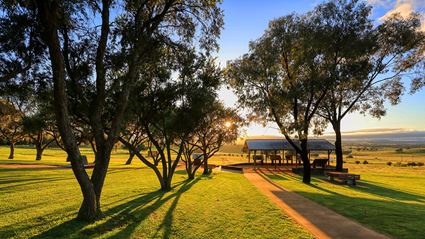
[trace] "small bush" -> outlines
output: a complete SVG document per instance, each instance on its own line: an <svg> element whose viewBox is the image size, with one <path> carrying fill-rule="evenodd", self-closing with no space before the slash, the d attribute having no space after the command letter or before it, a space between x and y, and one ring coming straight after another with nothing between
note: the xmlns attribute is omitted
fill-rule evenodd
<svg viewBox="0 0 425 239"><path fill-rule="evenodd" d="M415 162L409 162L408 161L407 166L412 166L412 167L417 165L417 163Z"/></svg>
<svg viewBox="0 0 425 239"><path fill-rule="evenodd" d="M418 161L417 166L424 166L424 163L423 162L419 162Z"/></svg>
<svg viewBox="0 0 425 239"><path fill-rule="evenodd" d="M392 164L392 162L387 162L386 165L391 166Z"/></svg>
<svg viewBox="0 0 425 239"><path fill-rule="evenodd" d="M403 148L399 148L395 150L395 152L400 153L404 152L403 151Z"/></svg>
<svg viewBox="0 0 425 239"><path fill-rule="evenodd" d="M369 161L365 160L364 159L363 164L368 164L368 162Z"/></svg>
<svg viewBox="0 0 425 239"><path fill-rule="evenodd" d="M347 156L347 158L354 158L354 156L350 154L350 155Z"/></svg>
<svg viewBox="0 0 425 239"><path fill-rule="evenodd" d="M360 164L360 161L355 161L356 164Z"/></svg>

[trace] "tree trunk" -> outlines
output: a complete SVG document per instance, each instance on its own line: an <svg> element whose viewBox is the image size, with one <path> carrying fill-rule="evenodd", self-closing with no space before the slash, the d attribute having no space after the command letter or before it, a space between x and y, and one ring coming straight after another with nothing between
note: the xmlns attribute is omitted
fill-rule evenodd
<svg viewBox="0 0 425 239"><path fill-rule="evenodd" d="M44 30L43 34L43 38L48 48L49 52L52 71L54 94L54 108L57 125L65 148L72 165L73 172L80 186L84 198L77 218L87 221L95 221L100 215L100 205L99 203L100 193L96 193L99 185L103 185L102 177L99 177L97 163L93 173L93 182L96 180L97 185L93 184L84 168L75 136L72 129L68 109L68 96L66 92L65 79L65 69L61 46L57 30L58 22L57 16L59 15L59 6L58 2L36 1L39 15ZM104 167L99 171L103 172ZM110 163L108 161L104 163Z"/></svg>
<svg viewBox="0 0 425 239"><path fill-rule="evenodd" d="M336 171L342 171L343 169L343 156L342 141L341 126L340 128L341 123L339 122L335 122L333 125L334 130L336 139L335 140L335 145L336 163Z"/></svg>
<svg viewBox="0 0 425 239"><path fill-rule="evenodd" d="M126 162L125 164L128 165L130 165L135 155L130 149L129 151L129 157Z"/></svg>
<svg viewBox="0 0 425 239"><path fill-rule="evenodd" d="M164 191L170 191L171 189L171 181L166 179L164 176L162 179L161 186L161 190Z"/></svg>
<svg viewBox="0 0 425 239"><path fill-rule="evenodd" d="M86 187L81 186L81 187L83 194L83 201L78 213L77 218L82 220L91 222L95 221L101 217L100 202L100 198L97 197L94 190L93 185L91 182L87 182Z"/></svg>
<svg viewBox="0 0 425 239"><path fill-rule="evenodd" d="M308 140L301 140L301 159L303 162L303 183L310 184L311 180L311 170L310 161L308 156L307 141Z"/></svg>
<svg viewBox="0 0 425 239"><path fill-rule="evenodd" d="M15 146L14 142L12 142L9 144L10 148L10 153L8 159L14 159L14 146Z"/></svg>
<svg viewBox="0 0 425 239"><path fill-rule="evenodd" d="M44 150L41 144L36 143L36 159L34 159L38 161L42 159L42 154Z"/></svg>
<svg viewBox="0 0 425 239"><path fill-rule="evenodd" d="M210 173L208 167L208 156L207 158L206 154L204 154L204 164L203 162L204 166L203 175L209 175Z"/></svg>

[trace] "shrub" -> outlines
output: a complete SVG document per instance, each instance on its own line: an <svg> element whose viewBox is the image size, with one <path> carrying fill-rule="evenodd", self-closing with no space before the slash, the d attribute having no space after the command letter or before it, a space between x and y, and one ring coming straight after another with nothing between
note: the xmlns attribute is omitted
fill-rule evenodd
<svg viewBox="0 0 425 239"><path fill-rule="evenodd" d="M364 159L363 164L368 164L368 162L369 161L365 160Z"/></svg>
<svg viewBox="0 0 425 239"><path fill-rule="evenodd" d="M400 153L404 152L403 151L403 148L399 148L395 150L395 152Z"/></svg>
<svg viewBox="0 0 425 239"><path fill-rule="evenodd" d="M408 161L407 166L416 166L417 165L416 162L409 162Z"/></svg>
<svg viewBox="0 0 425 239"><path fill-rule="evenodd" d="M354 158L354 156L350 154L346 157L349 158Z"/></svg>
<svg viewBox="0 0 425 239"><path fill-rule="evenodd" d="M386 164L389 166L393 165L392 164L392 162L387 162Z"/></svg>
<svg viewBox="0 0 425 239"><path fill-rule="evenodd" d="M424 163L423 162L419 162L418 161L417 166L424 166Z"/></svg>
<svg viewBox="0 0 425 239"><path fill-rule="evenodd" d="M360 161L355 161L356 164L360 164Z"/></svg>

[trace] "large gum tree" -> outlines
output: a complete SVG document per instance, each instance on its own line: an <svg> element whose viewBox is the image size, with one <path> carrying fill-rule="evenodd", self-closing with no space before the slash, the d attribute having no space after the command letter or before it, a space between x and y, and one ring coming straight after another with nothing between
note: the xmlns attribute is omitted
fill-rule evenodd
<svg viewBox="0 0 425 239"><path fill-rule="evenodd" d="M303 163L303 183L310 183L310 164L307 145L309 135L313 131L320 130L324 124L316 114L328 90L327 85L327 79L323 73L324 64L322 53L326 47L322 40L324 36L321 31L320 23L313 21L312 12L304 15L290 15L279 18L270 22L269 27L261 38L250 44L250 52L240 58L229 63L227 71L229 82L239 99L239 103L250 111L251 115L262 121L275 122L284 136L300 156Z"/></svg>
<svg viewBox="0 0 425 239"><path fill-rule="evenodd" d="M404 90L404 81L412 79L416 82L420 82L421 71L420 67L424 60L424 54L425 36L423 32L419 31L420 25L419 15L413 14L406 18L396 14L386 19L382 22L374 22L370 17L372 8L362 1L356 0L337 0L319 5L315 10L315 21L322 23L322 29L326 36L325 41L328 47L324 52L323 58L326 62L326 71L329 78L329 90L326 97L323 101L318 114L330 123L335 133L336 161L336 170L343 171L343 157L341 125L344 118L351 113L358 112L379 118L385 115L386 111L384 102L388 99L391 104L397 104L400 100L400 96Z"/></svg>

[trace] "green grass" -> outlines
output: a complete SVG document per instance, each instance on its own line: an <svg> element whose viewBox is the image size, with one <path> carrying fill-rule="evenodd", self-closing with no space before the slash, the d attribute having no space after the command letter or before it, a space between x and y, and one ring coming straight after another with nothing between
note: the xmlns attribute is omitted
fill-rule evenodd
<svg viewBox="0 0 425 239"><path fill-rule="evenodd" d="M0 169L0 238L194 238L311 238L311 235L286 216L240 174L224 173L214 173L208 177L200 177L192 181L187 181L185 173L179 170L175 176L172 191L164 193L158 190L158 182L151 170L144 168L140 169L110 169L103 189L102 206L105 217L94 224L87 224L74 219L82 198L77 182L70 169Z"/></svg>
<svg viewBox="0 0 425 239"><path fill-rule="evenodd" d="M301 179L298 175L288 174L266 174L270 179L286 188L298 193L303 196L319 203L376 230L393 236L397 238L424 238L425 212L425 169L421 168L403 168L378 165L348 165L350 172L361 174L361 180L356 187L330 183L323 177L314 177L310 186L301 183Z"/></svg>

